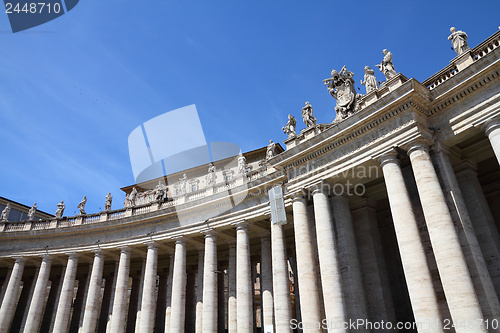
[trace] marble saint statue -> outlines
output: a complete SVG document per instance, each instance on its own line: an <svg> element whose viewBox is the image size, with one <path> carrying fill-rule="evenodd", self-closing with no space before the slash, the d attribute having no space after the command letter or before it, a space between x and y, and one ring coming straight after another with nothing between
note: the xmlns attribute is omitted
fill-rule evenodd
<svg viewBox="0 0 500 333"><path fill-rule="evenodd" d="M109 211L111 210L112 202L112 196L110 192L109 191L105 198L106 199L105 204L105 211Z"/></svg>
<svg viewBox="0 0 500 333"><path fill-rule="evenodd" d="M182 178L178 179L180 180L180 188L181 194L185 194L187 190L187 184L188 178L186 174L184 173Z"/></svg>
<svg viewBox="0 0 500 333"><path fill-rule="evenodd" d="M241 152L240 152L238 156L238 173L241 174L245 174L246 172L246 159Z"/></svg>
<svg viewBox="0 0 500 333"><path fill-rule="evenodd" d="M133 207L135 206L135 200L137 195L137 191L135 187L134 186L131 192L128 197L128 206Z"/></svg>
<svg viewBox="0 0 500 333"><path fill-rule="evenodd" d="M270 142L268 146L267 145L266 158L268 159L273 157L274 155L275 157L275 150L276 144L272 141L274 140L270 140Z"/></svg>
<svg viewBox="0 0 500 333"><path fill-rule="evenodd" d="M156 195L155 199L158 201L166 201L167 195L167 191L168 189L166 185L164 185L160 180L159 182L155 189Z"/></svg>
<svg viewBox="0 0 500 333"><path fill-rule="evenodd" d="M10 213L11 207L10 208L10 203L7 203L6 207L4 209L1 214L0 218L0 222L8 222L8 218Z"/></svg>
<svg viewBox="0 0 500 333"><path fill-rule="evenodd" d="M211 163L209 163L208 173L206 176L206 184L209 185L214 185L216 182L216 167Z"/></svg>
<svg viewBox="0 0 500 333"><path fill-rule="evenodd" d="M79 208L80 214L80 215L84 215L86 214L85 209L85 207L87 200L85 195L82 200L77 206L78 210Z"/></svg>
<svg viewBox="0 0 500 333"><path fill-rule="evenodd" d="M369 67L370 66L365 66L364 71L365 75L364 76L364 80L360 81L362 85L365 85L366 91L367 94L373 91L378 89L378 85L377 80L374 74L374 70Z"/></svg>
<svg viewBox="0 0 500 333"><path fill-rule="evenodd" d="M313 116L313 108L310 104L310 103L306 101L305 105L302 109L302 117L304 122L306 126L306 128L314 127L316 124L317 119Z"/></svg>
<svg viewBox="0 0 500 333"><path fill-rule="evenodd" d="M37 205L35 202L32 207L29 209L28 214L28 221L33 221L37 210Z"/></svg>
<svg viewBox="0 0 500 333"><path fill-rule="evenodd" d="M398 74L396 72L392 61L393 57L392 53L390 52L386 49L384 49L383 52L384 56L383 60L380 64L376 65L379 69L385 76L387 81L389 80Z"/></svg>
<svg viewBox="0 0 500 333"><path fill-rule="evenodd" d="M451 35L447 39L452 41L453 48L455 51L457 55L459 55L469 49L468 42L467 44L467 39L468 37L466 33L462 31L456 31L456 27L451 27L450 29Z"/></svg>
<svg viewBox="0 0 500 333"><path fill-rule="evenodd" d="M288 121L284 127L282 127L282 129L288 136L288 138L292 138L296 137L296 130L295 132L296 125L296 121L295 117L289 114L288 117Z"/></svg>
<svg viewBox="0 0 500 333"><path fill-rule="evenodd" d="M65 205L63 201L61 201L61 202L57 204L57 208L58 207L55 213L55 217L58 219L62 218L65 209Z"/></svg>

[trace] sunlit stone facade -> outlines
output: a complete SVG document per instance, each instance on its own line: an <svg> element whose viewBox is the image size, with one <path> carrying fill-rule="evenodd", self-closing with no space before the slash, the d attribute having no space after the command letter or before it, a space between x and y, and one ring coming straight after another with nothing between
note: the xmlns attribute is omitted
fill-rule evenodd
<svg viewBox="0 0 500 333"><path fill-rule="evenodd" d="M207 165L191 169L170 177L181 179L185 172L190 182L169 184L168 201L155 200L155 186L162 179L123 188L129 194L135 186L139 194L123 208L86 215L41 221L0 223L0 333L7 332L274 332L395 332L399 323L407 326L398 331L441 332L455 323L455 332L499 332L500 258L500 31L479 45L455 58L442 70L422 83L399 74L362 98L361 108L341 122L309 128L284 141L285 150L277 145L274 157L266 158L266 148L245 153L246 171L223 169L224 161L216 161L217 175L215 185L203 186ZM283 186L287 224L271 223L268 191L275 186ZM243 198L239 204L226 206L228 197ZM347 323L362 319L365 325L353 327ZM216 216L205 213L224 206ZM407 327L417 322L419 329ZM182 223L180 216L189 217Z"/></svg>

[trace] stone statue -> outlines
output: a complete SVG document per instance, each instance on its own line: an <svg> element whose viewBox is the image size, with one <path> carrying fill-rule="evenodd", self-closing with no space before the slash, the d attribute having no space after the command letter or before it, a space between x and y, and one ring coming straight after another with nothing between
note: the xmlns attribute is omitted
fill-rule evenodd
<svg viewBox="0 0 500 333"><path fill-rule="evenodd" d="M8 218L10 213L11 207L10 208L10 203L7 203L6 207L4 209L1 214L0 218L0 222L8 222Z"/></svg>
<svg viewBox="0 0 500 333"><path fill-rule="evenodd" d="M168 190L167 186L160 181L159 182L155 189L156 197L155 195L155 200L158 201L165 202L167 198L167 194Z"/></svg>
<svg viewBox="0 0 500 333"><path fill-rule="evenodd" d="M386 49L384 49L383 52L384 56L383 60L381 64L376 65L379 69L385 76L387 81L388 80L389 80L397 74L396 72L392 61L393 57L392 53L390 52Z"/></svg>
<svg viewBox="0 0 500 333"><path fill-rule="evenodd" d="M457 55L459 55L469 49L468 42L467 44L467 39L468 37L466 33L462 31L456 31L456 27L451 27L450 29L451 35L447 39L452 41L452 43L453 47Z"/></svg>
<svg viewBox="0 0 500 333"><path fill-rule="evenodd" d="M206 176L206 184L209 185L215 185L216 181L216 167L211 163L209 163L208 173Z"/></svg>
<svg viewBox="0 0 500 333"><path fill-rule="evenodd" d="M374 70L369 67L370 66L365 66L364 71L365 75L364 76L364 80L360 81L362 85L365 85L366 91L367 94L373 91L378 89L378 85L377 80L374 74Z"/></svg>
<svg viewBox="0 0 500 333"><path fill-rule="evenodd" d="M84 215L86 214L85 209L85 207L87 200L85 195L82 200L77 206L78 210L79 208L80 214L80 215Z"/></svg>
<svg viewBox="0 0 500 333"><path fill-rule="evenodd" d="M337 103L334 110L337 112L337 116L334 121L337 122L342 120L353 114L353 113L359 109L358 100L359 95L355 91L353 78L354 74L346 69L345 65L340 72L332 69L331 76L333 77L323 80L323 81L332 97L336 99Z"/></svg>
<svg viewBox="0 0 500 333"><path fill-rule="evenodd" d="M282 127L282 129L288 136L288 138L292 138L296 137L296 130L295 132L296 125L296 121L295 117L289 114L288 117L288 121L284 127Z"/></svg>
<svg viewBox="0 0 500 333"><path fill-rule="evenodd" d="M106 199L105 204L105 211L109 211L111 210L112 202L112 196L109 191L105 198Z"/></svg>
<svg viewBox="0 0 500 333"><path fill-rule="evenodd" d="M316 124L317 119L313 116L313 108L310 104L309 102L306 102L304 107L302 109L302 117L304 122L306 126L306 128L314 127Z"/></svg>
<svg viewBox="0 0 500 333"><path fill-rule="evenodd" d="M61 202L57 204L57 208L58 207L55 213L55 217L58 219L62 218L63 214L64 214L65 206L63 201L61 201Z"/></svg>
<svg viewBox="0 0 500 333"><path fill-rule="evenodd" d="M186 174L184 173L182 178L178 179L180 180L180 190L181 194L185 194L187 189L187 184L188 178Z"/></svg>
<svg viewBox="0 0 500 333"><path fill-rule="evenodd" d="M131 192L128 197L128 206L133 207L135 206L135 200L137 195L137 191L135 187L134 186Z"/></svg>
<svg viewBox="0 0 500 333"><path fill-rule="evenodd" d="M271 157L275 156L275 150L276 144L272 141L274 140L270 140L270 142L268 146L267 145L266 158L268 159L273 158Z"/></svg>
<svg viewBox="0 0 500 333"><path fill-rule="evenodd" d="M37 205L35 202L32 207L29 209L28 214L28 221L33 221L37 210Z"/></svg>
<svg viewBox="0 0 500 333"><path fill-rule="evenodd" d="M240 151L238 158L238 174L245 174L246 172L246 159Z"/></svg>

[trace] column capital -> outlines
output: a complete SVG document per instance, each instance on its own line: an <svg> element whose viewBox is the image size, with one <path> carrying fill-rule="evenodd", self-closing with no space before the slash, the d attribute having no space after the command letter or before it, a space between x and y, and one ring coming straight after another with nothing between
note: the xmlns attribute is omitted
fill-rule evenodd
<svg viewBox="0 0 500 333"><path fill-rule="evenodd" d="M236 230L247 230L249 225L249 222L246 220L242 220L232 223L236 228Z"/></svg>
<svg viewBox="0 0 500 333"><path fill-rule="evenodd" d="M81 255L75 252L66 252L68 253L64 253L68 256L68 259L78 259L80 256Z"/></svg>
<svg viewBox="0 0 500 333"><path fill-rule="evenodd" d="M427 142L423 140L417 140L404 145L405 150L407 150L407 155L409 156L414 152L419 150L429 152L429 146Z"/></svg>
<svg viewBox="0 0 500 333"><path fill-rule="evenodd" d="M186 239L185 237L181 236L175 236L171 238L174 240L175 240L175 244L185 244L187 240Z"/></svg>
<svg viewBox="0 0 500 333"><path fill-rule="evenodd" d="M157 243L154 241L148 241L144 243L147 245L148 249L157 249L159 247L158 243Z"/></svg>
<svg viewBox="0 0 500 333"><path fill-rule="evenodd" d="M26 258L21 256L15 256L11 258L15 260L15 263L24 263L26 260Z"/></svg>
<svg viewBox="0 0 500 333"><path fill-rule="evenodd" d="M487 136L493 131L497 129L500 129L500 119L496 118L495 119L491 119L486 121L485 123L481 125L481 129L484 131Z"/></svg>
<svg viewBox="0 0 500 333"><path fill-rule="evenodd" d="M217 232L215 230L211 229L211 230L204 231L203 234L204 232L204 237L205 239L209 238L213 238L215 240L217 237Z"/></svg>
<svg viewBox="0 0 500 333"><path fill-rule="evenodd" d="M42 262L52 262L53 256L48 254L44 254L39 256L42 258Z"/></svg>
<svg viewBox="0 0 500 333"><path fill-rule="evenodd" d="M126 253L130 254L131 250L130 246L121 246L123 247L119 247L121 253Z"/></svg>
<svg viewBox="0 0 500 333"><path fill-rule="evenodd" d="M378 157L377 160L381 165L381 167L382 167L387 164L392 163L399 165L399 161L397 157L398 155L399 154L395 151L390 151Z"/></svg>
<svg viewBox="0 0 500 333"><path fill-rule="evenodd" d="M307 189L311 192L313 196L319 193L322 193L328 196L328 195L330 191L328 190L332 187L329 184L324 182L324 180L322 180L320 181L315 183L309 186L308 187Z"/></svg>
<svg viewBox="0 0 500 333"><path fill-rule="evenodd" d="M91 251L93 252L95 257L104 257L105 255L104 251L102 249L99 249Z"/></svg>

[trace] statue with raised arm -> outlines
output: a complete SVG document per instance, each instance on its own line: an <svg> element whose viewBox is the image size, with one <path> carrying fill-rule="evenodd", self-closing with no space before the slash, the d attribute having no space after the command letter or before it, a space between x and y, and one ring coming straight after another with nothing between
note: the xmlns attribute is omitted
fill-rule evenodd
<svg viewBox="0 0 500 333"><path fill-rule="evenodd" d="M337 103L335 110L337 114L334 122L340 121L354 114L358 109L358 95L355 90L354 85L354 78L353 80L354 73L346 69L345 64L339 73L338 71L332 69L330 78L323 80L324 84L327 85L328 91L332 97L336 99Z"/></svg>
<svg viewBox="0 0 500 333"><path fill-rule="evenodd" d="M296 125L296 121L295 117L289 114L288 117L288 121L284 127L282 127L282 129L288 136L288 138L292 138L296 137L296 130L295 132Z"/></svg>
<svg viewBox="0 0 500 333"><path fill-rule="evenodd" d="M111 210L112 202L112 196L110 192L109 191L105 198L106 199L105 204L105 211L109 211Z"/></svg>
<svg viewBox="0 0 500 333"><path fill-rule="evenodd" d="M184 173L182 178L178 179L180 180L180 190L181 194L185 194L187 191L187 184L188 178L186 174Z"/></svg>
<svg viewBox="0 0 500 333"><path fill-rule="evenodd" d="M8 222L8 218L10 213L11 207L10 208L10 203L7 203L6 207L5 207L0 216L0 222Z"/></svg>
<svg viewBox="0 0 500 333"><path fill-rule="evenodd" d="M78 210L79 208L80 214L80 215L84 215L86 214L85 209L85 207L87 200L85 195L82 200L77 206Z"/></svg>
<svg viewBox="0 0 500 333"><path fill-rule="evenodd" d="M29 209L28 214L28 221L33 221L37 210L37 205L35 202L32 207Z"/></svg>
<svg viewBox="0 0 500 333"><path fill-rule="evenodd" d="M206 182L207 186L210 185L215 185L216 181L216 167L212 164L214 163L209 163L208 173L206 176Z"/></svg>
<svg viewBox="0 0 500 333"><path fill-rule="evenodd" d="M270 140L270 142L268 146L267 147L266 154L266 158L269 159L275 156L275 150L276 144L272 141L274 140Z"/></svg>
<svg viewBox="0 0 500 333"><path fill-rule="evenodd" d="M159 182L155 189L156 197L155 195L155 200L163 202L165 202L167 198L167 193L168 189L167 186L160 181Z"/></svg>
<svg viewBox="0 0 500 333"><path fill-rule="evenodd" d="M310 104L310 103L306 101L305 104L305 105L302 109L302 117L304 122L306 126L306 128L314 127L316 124L317 119L313 116L313 108Z"/></svg>
<svg viewBox="0 0 500 333"><path fill-rule="evenodd" d="M392 53L390 52L386 49L384 49L383 52L384 56L383 60L380 64L376 65L379 69L385 76L387 81L389 80L398 74L396 72L392 61L393 57Z"/></svg>
<svg viewBox="0 0 500 333"><path fill-rule="evenodd" d="M455 51L457 55L459 55L469 49L468 42L467 44L467 39L468 37L466 33L462 31L456 31L456 27L451 27L450 29L451 35L447 39L452 41L453 48Z"/></svg>
<svg viewBox="0 0 500 333"><path fill-rule="evenodd" d="M367 94L373 91L378 89L378 85L377 80L374 74L374 70L369 67L370 66L365 66L364 71L365 75L364 76L364 80L360 81L362 85L365 85L366 91Z"/></svg>
<svg viewBox="0 0 500 333"><path fill-rule="evenodd" d="M58 219L61 219L64 213L65 207L65 205L63 201L61 201L61 202L57 204L57 208L58 207L55 213L55 217Z"/></svg>
<svg viewBox="0 0 500 333"><path fill-rule="evenodd" d="M240 151L238 158L238 173L241 174L245 174L246 172L246 159Z"/></svg>

